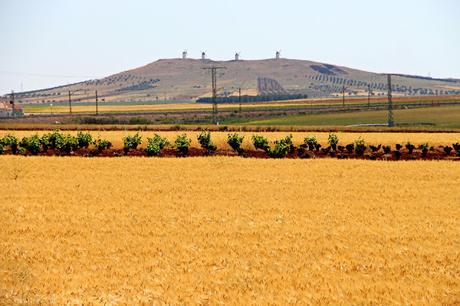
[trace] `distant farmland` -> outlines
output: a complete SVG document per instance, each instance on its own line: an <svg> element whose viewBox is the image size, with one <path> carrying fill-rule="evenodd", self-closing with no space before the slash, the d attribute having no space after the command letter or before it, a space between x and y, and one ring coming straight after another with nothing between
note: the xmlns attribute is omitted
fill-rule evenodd
<svg viewBox="0 0 460 306"><path fill-rule="evenodd" d="M343 126L365 124L385 124L387 121L388 112L384 110L378 111L349 112L341 113L297 115L275 117L259 120L256 119L242 120L238 123L248 125L275 126ZM400 109L394 111L396 123L408 127L416 127L423 128L427 130L434 128L445 128L460 129L460 106L443 107L410 109Z"/></svg>
<svg viewBox="0 0 460 306"><path fill-rule="evenodd" d="M158 102L152 101L150 102L99 102L98 108L100 112L116 113L129 112L144 112L192 110L211 110L211 104L205 103L162 101ZM333 99L306 99L279 101L242 103L243 110L284 109L298 109L319 106L341 107L343 102L341 98ZM394 104L402 103L409 105L423 104L429 106L452 102L460 102L460 96L442 96L438 97L428 96L423 96L419 97L394 97ZM70 113L70 107L67 101L62 102L38 104L24 104L23 106L25 113L32 114L54 113L59 114ZM96 107L96 102L72 102L72 113L95 113ZM360 106L365 107L369 104L367 98L354 98L346 97L345 102L345 107L356 106ZM229 110L239 110L239 103L226 103L224 104L219 104L219 108ZM387 98L378 98L372 97L369 102L371 107L387 103Z"/></svg>

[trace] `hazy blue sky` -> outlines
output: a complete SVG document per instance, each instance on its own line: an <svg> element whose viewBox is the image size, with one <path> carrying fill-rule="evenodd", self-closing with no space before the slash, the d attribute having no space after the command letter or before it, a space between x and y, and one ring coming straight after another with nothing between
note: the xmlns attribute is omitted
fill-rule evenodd
<svg viewBox="0 0 460 306"><path fill-rule="evenodd" d="M257 59L273 57L276 49L281 49L283 57L313 60L378 72L390 72L460 78L460 0L393 0L371 1L367 0L327 1L287 0L282 1L262 0L198 0L192 1L178 0L156 1L73 0L0 0L0 93L21 89L28 90L57 85L103 76L143 65L161 58L179 57L183 49L188 49L190 57L199 57L201 50L206 50L211 59L230 59L235 51L242 51L242 59Z"/></svg>

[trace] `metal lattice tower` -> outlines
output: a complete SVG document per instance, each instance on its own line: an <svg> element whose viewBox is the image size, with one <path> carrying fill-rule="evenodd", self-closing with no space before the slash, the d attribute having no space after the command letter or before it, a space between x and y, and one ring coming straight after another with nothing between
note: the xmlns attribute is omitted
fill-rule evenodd
<svg viewBox="0 0 460 306"><path fill-rule="evenodd" d="M218 116L217 95L217 71L220 69L226 69L226 67L204 67L206 68L202 68L202 69L211 71L212 93L212 103L213 107L212 112L213 116L213 123L216 124L218 123Z"/></svg>
<svg viewBox="0 0 460 306"><path fill-rule="evenodd" d="M392 101L392 91L391 78L391 74L388 74L387 76L388 88L388 125L389 127L393 127L394 125L393 106Z"/></svg>
<svg viewBox="0 0 460 306"><path fill-rule="evenodd" d="M368 109L370 109L370 102L371 90L371 86L372 85L368 84Z"/></svg>

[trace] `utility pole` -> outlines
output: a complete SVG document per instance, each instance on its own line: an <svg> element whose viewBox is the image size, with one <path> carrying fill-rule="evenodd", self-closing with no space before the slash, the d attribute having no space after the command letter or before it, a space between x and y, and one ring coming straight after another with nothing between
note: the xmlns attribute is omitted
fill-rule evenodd
<svg viewBox="0 0 460 306"><path fill-rule="evenodd" d="M211 67L206 67L201 69L212 71L211 72L212 93L212 99L213 109L212 114L213 112L213 123L216 124L218 123L218 117L217 96L217 71L220 69L226 69L226 67L218 67L215 66Z"/></svg>
<svg viewBox="0 0 460 306"><path fill-rule="evenodd" d="M238 91L239 93L239 112L241 113L242 112L241 97L241 89L240 87Z"/></svg>
<svg viewBox="0 0 460 306"><path fill-rule="evenodd" d="M344 85L342 88L342 102L344 108L345 106L345 91L346 89Z"/></svg>
<svg viewBox="0 0 460 306"><path fill-rule="evenodd" d="M96 115L98 115L98 93L96 89L95 94L96 108Z"/></svg>
<svg viewBox="0 0 460 306"><path fill-rule="evenodd" d="M393 127L394 125L393 108L392 99L392 91L391 78L391 74L388 74L387 76L388 88L388 125L389 127Z"/></svg>
<svg viewBox="0 0 460 306"><path fill-rule="evenodd" d="M370 109L370 99L371 91L370 84L368 84L368 109Z"/></svg>
<svg viewBox="0 0 460 306"><path fill-rule="evenodd" d="M68 93L68 97L69 109L69 113L72 114L72 110L71 97L71 92L69 89Z"/></svg>

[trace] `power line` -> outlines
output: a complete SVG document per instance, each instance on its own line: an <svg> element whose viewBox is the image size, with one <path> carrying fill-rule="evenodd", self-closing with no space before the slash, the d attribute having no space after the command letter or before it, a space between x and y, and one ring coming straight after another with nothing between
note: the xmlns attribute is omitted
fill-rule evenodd
<svg viewBox="0 0 460 306"><path fill-rule="evenodd" d="M226 69L226 67L220 67L214 66L212 67L206 67L201 69L212 71L211 72L212 94L213 114L213 123L216 124L218 123L218 118L217 97L217 70L222 69Z"/></svg>

